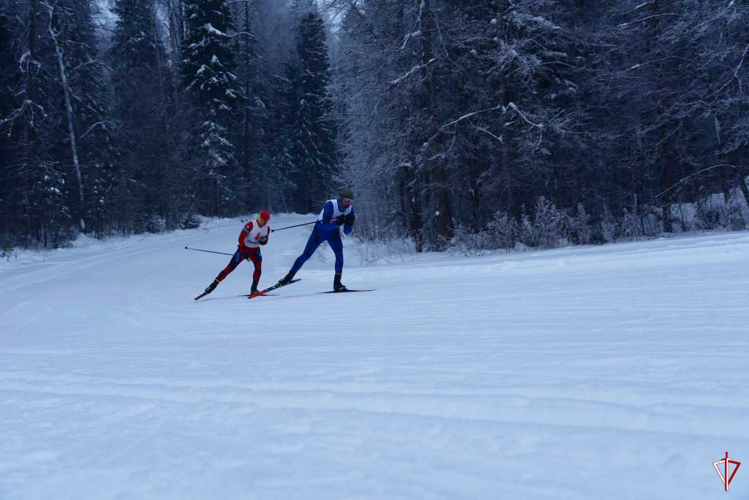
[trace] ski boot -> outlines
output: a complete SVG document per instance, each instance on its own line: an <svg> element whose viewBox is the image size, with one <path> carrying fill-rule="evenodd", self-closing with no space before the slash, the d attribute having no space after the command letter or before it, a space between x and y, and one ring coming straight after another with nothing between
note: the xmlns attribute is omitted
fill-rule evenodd
<svg viewBox="0 0 749 500"><path fill-rule="evenodd" d="M341 279L342 273L335 273L334 282L334 291L337 292L344 292L348 291L347 287L341 283Z"/></svg>
<svg viewBox="0 0 749 500"><path fill-rule="evenodd" d="M283 285L285 285L292 281L294 277L295 273L294 271L289 271L286 276L279 280L278 284Z"/></svg>
<svg viewBox="0 0 749 500"><path fill-rule="evenodd" d="M205 295L209 294L217 287L220 282L218 279L215 279L205 290Z"/></svg>
<svg viewBox="0 0 749 500"><path fill-rule="evenodd" d="M254 294L258 293L258 281L253 281L251 288L250 295L254 295Z"/></svg>

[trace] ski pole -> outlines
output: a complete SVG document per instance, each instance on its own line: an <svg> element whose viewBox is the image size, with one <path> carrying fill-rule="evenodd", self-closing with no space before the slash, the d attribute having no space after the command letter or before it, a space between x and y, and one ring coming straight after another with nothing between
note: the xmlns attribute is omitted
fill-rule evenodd
<svg viewBox="0 0 749 500"><path fill-rule="evenodd" d="M313 224L318 221L313 221L311 222L310 222L294 225L277 229L273 229L272 232L274 232L288 229L303 226Z"/></svg>
<svg viewBox="0 0 749 500"><path fill-rule="evenodd" d="M190 250L198 251L202 252L218 254L223 255L227 255L232 256L233 254L223 252L219 252L192 248L185 246L185 249Z"/></svg>

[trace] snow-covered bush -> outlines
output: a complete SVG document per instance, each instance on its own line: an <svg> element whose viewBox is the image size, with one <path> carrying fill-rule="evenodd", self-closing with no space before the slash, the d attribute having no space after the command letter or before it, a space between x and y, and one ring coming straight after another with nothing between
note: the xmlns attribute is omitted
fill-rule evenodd
<svg viewBox="0 0 749 500"><path fill-rule="evenodd" d="M642 236L643 232L641 222L638 216L634 213L629 212L626 208L623 211L623 216L620 225L620 238L626 240L634 240Z"/></svg>
<svg viewBox="0 0 749 500"><path fill-rule="evenodd" d="M649 206L646 210L645 214L642 216L641 221L642 235L650 238L659 236L663 234L663 227L662 223L663 215L663 210L657 207Z"/></svg>
<svg viewBox="0 0 749 500"><path fill-rule="evenodd" d="M374 265L395 263L409 261L414 255L414 243L410 238L404 237L399 238L390 236L385 240L364 240L357 237L356 245L353 247L358 255L362 265Z"/></svg>
<svg viewBox="0 0 749 500"><path fill-rule="evenodd" d="M601 220L598 224L598 230L602 241L608 243L615 241L619 234L619 224L609 210L605 205Z"/></svg>
<svg viewBox="0 0 749 500"><path fill-rule="evenodd" d="M672 230L677 233L692 231L699 228L699 220L697 214L697 207L695 203L679 203L668 206L671 215L672 225Z"/></svg>
<svg viewBox="0 0 749 500"><path fill-rule="evenodd" d="M544 197L541 197L537 199L534 209L534 217L532 227L532 231L535 233L533 238L523 239L523 243L527 244L531 241L535 242L534 246L540 248L556 248L568 245L570 237L572 221L568 214L563 210L557 208L554 203ZM527 235L531 228L524 227L524 233Z"/></svg>
<svg viewBox="0 0 749 500"><path fill-rule="evenodd" d="M487 224L483 230L477 233L469 227L461 225L456 226L454 236L449 245L450 251L466 255L480 255L487 251L494 250L511 250L515 248L517 241L519 229L518 223L506 213L499 211L494 216Z"/></svg>
<svg viewBox="0 0 749 500"><path fill-rule="evenodd" d="M586 211L582 203L578 203L577 208L577 212L574 217L570 219L570 232L573 242L577 244L586 245L590 243L593 237L593 229L590 224L591 216Z"/></svg>
<svg viewBox="0 0 749 500"><path fill-rule="evenodd" d="M450 242L448 248L451 253L458 253L467 256L481 255L485 251L493 248L490 235L487 230L476 233L469 228L459 224L454 228L454 235Z"/></svg>
<svg viewBox="0 0 749 500"><path fill-rule="evenodd" d="M186 214L182 219L180 226L183 229L194 229L199 227L201 221L199 216L195 213Z"/></svg>
<svg viewBox="0 0 749 500"><path fill-rule="evenodd" d="M537 247L538 234L532 222L530 217L526 212L525 207L523 207L523 213L518 225L518 241L527 247Z"/></svg>
<svg viewBox="0 0 749 500"><path fill-rule="evenodd" d="M743 194L737 189L731 191L726 201L726 196L722 193L716 193L702 199L697 202L697 218L700 224L700 229L710 230L719 229L741 230L747 227L747 217L749 213Z"/></svg>
<svg viewBox="0 0 749 500"><path fill-rule="evenodd" d="M486 231L490 236L493 248L504 249L513 249L517 241L519 229L518 224L513 218L506 213L500 211L495 213L494 217L487 225Z"/></svg>

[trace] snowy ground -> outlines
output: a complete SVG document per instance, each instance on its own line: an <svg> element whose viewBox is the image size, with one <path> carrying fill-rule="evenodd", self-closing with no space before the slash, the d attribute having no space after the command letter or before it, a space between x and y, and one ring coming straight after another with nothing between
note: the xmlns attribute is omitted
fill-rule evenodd
<svg viewBox="0 0 749 500"><path fill-rule="evenodd" d="M192 300L226 264L228 257L184 250L185 245L233 253L242 220L222 220L196 230L81 245L0 263L0 500L41 499L255 498L260 499L406 498L421 499L678 499L749 498L749 232L474 258L427 254L401 264L361 267L348 239L344 282L350 287L377 287L376 293L317 295L332 286L332 252L320 252L300 271L301 282L281 290L279 296L246 301L252 265L244 262L214 293L197 303ZM274 234L264 252L263 286L281 278L303 247L309 230L300 228ZM727 452L743 465L726 494L712 464ZM309 216L286 216L273 219L275 228L309 220Z"/></svg>

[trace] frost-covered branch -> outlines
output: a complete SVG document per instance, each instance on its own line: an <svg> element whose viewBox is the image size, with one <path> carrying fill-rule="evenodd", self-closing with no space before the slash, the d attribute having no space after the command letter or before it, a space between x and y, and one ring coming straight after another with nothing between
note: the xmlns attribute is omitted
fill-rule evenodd
<svg viewBox="0 0 749 500"><path fill-rule="evenodd" d="M709 171L724 167L734 169L739 168L735 165L729 164L719 164L713 166L702 169L692 174L681 179L677 182L664 191L656 195L656 199L661 198L665 194L678 187L682 187L692 178Z"/></svg>
<svg viewBox="0 0 749 500"><path fill-rule="evenodd" d="M398 84L412 75L417 72L428 66L432 63L438 59L438 57L434 57L427 62L426 63L417 65L412 68L406 73L395 79L390 82L390 85L393 86Z"/></svg>
<svg viewBox="0 0 749 500"><path fill-rule="evenodd" d="M497 106L469 113L462 116L441 126L433 136L428 139L428 142L432 142L443 130L447 128L455 125L468 118L487 112L497 110L503 110L504 113L504 108L501 104L497 105Z"/></svg>

